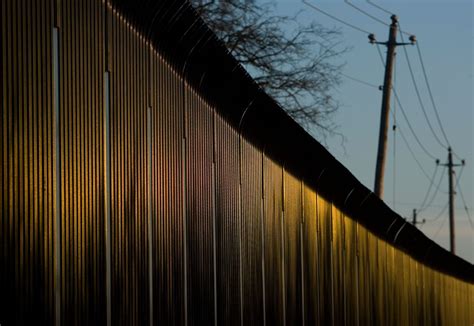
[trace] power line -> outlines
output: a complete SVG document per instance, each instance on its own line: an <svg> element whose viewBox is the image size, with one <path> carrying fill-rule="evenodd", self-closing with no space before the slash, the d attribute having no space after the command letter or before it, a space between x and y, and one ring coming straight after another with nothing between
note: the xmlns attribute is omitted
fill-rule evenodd
<svg viewBox="0 0 474 326"><path fill-rule="evenodd" d="M419 42L416 42L416 45L418 54L422 69L425 81L434 111L435 111L436 117L446 143L450 146L450 143L447 137L440 119L437 107L435 103L426 71L421 52L419 44Z"/></svg>
<svg viewBox="0 0 474 326"><path fill-rule="evenodd" d="M474 227L470 216L468 210L466 203L464 200L464 196L462 194L461 189L459 185L459 181L461 178L462 173L464 169L464 165L462 165L459 174L456 178L456 184L454 187L455 189L458 188L464 205L464 209L466 210L467 216L471 225L471 227ZM433 219L432 220L428 220L428 222L433 222L440 218L444 213L445 212L447 207L448 207L449 201L444 207L442 211ZM433 241L439 233L443 227L447 219L444 219L442 224L440 226L436 232L433 237Z"/></svg>
<svg viewBox="0 0 474 326"><path fill-rule="evenodd" d="M426 205L422 204L422 206L419 210L419 212L423 211L424 210L432 204L438 193L440 189L441 184L443 179L443 173L441 173L440 176L438 183L437 183L435 191L431 197L431 198Z"/></svg>
<svg viewBox="0 0 474 326"><path fill-rule="evenodd" d="M380 90L381 90L381 86L379 85L374 84L358 78L347 74L342 72L340 72L340 74L348 79L363 85ZM329 49L328 47L321 45L321 47L326 48L324 49Z"/></svg>
<svg viewBox="0 0 474 326"><path fill-rule="evenodd" d="M397 201L396 204L398 205L414 207L419 207L420 205L420 203L410 202L405 202ZM435 208L440 208L444 207L443 205L435 204L432 204L428 205L425 206ZM463 209L465 208L461 206L457 206L456 209ZM468 207L468 209L472 209L470 208ZM393 205L393 202L392 203Z"/></svg>
<svg viewBox="0 0 474 326"><path fill-rule="evenodd" d="M425 154L431 158L436 160L437 158L429 152L419 139L410 123L408 118L399 98L395 88L392 87L393 92L396 100L404 118L407 123L408 126L415 139L421 148L425 153ZM378 44L376 44L378 53L383 65L385 64L383 58L380 48Z"/></svg>
<svg viewBox="0 0 474 326"><path fill-rule="evenodd" d="M367 35L371 33L353 24L347 22L325 11L310 3L305 0L302 0L303 3L317 11L330 18L355 30L365 34Z"/></svg>
<svg viewBox="0 0 474 326"><path fill-rule="evenodd" d="M455 252L455 237L454 214L454 196L455 192L454 189L459 188L460 180L462 173L464 169L464 161L460 164L453 164L451 147L448 148L448 164L440 164L443 166L447 166L449 170L449 199L448 203L449 207L449 218L450 226L449 224L450 240L450 250L453 255ZM461 170L459 174L456 178L456 183L453 187L453 177L454 173L453 166L462 166ZM446 218L436 232L433 238L434 240L444 225ZM473 227L472 221L469 214L467 209L467 205L464 205L465 210L466 209L471 227ZM431 222L438 219L444 212L447 207L445 207L442 212L435 217ZM464 199L463 202L465 204Z"/></svg>
<svg viewBox="0 0 474 326"><path fill-rule="evenodd" d="M458 159L461 161L463 161L463 160L459 155L454 152L454 150L452 150L452 154Z"/></svg>
<svg viewBox="0 0 474 326"><path fill-rule="evenodd" d="M406 146L415 162L422 173L428 180L432 186L434 183L434 179L433 181L423 167L424 166L420 163L411 147L402 130L399 126L399 132ZM393 88L394 92L395 98L397 101L399 106L402 110L402 113L404 113L403 108L399 99L394 89ZM377 48L380 59L383 65L385 64L383 58L382 54L378 45L377 43ZM424 148L419 141L414 132L412 128L410 128L415 137L418 141L422 148ZM405 119L410 127L411 127L405 114L404 115ZM432 158L436 159L434 156L430 155ZM393 110L392 112L391 111L393 117Z"/></svg>
<svg viewBox="0 0 474 326"><path fill-rule="evenodd" d="M443 227L445 223L445 222L449 219L445 218L442 223L441 223L439 227L432 238L433 240L436 239L437 236ZM448 206L448 204L446 204L442 212L433 220L431 221L433 221L440 217L444 212L446 210Z"/></svg>
<svg viewBox="0 0 474 326"><path fill-rule="evenodd" d="M456 179L456 184L455 189L459 184L459 182L461 177L464 170L464 165L462 165L459 173Z"/></svg>
<svg viewBox="0 0 474 326"><path fill-rule="evenodd" d="M437 193L438 193L442 180L443 174L441 174L440 177L439 181L436 187L436 191L435 192L428 203L425 207L419 210L420 211L424 210L425 209L431 205L435 198ZM455 188L458 185L464 169L464 166L462 166L460 171L457 177L456 181L456 185Z"/></svg>
<svg viewBox="0 0 474 326"><path fill-rule="evenodd" d="M467 216L470 223L471 227L474 227L474 225L470 215L469 210L463 195L462 190L460 186L459 180L461 175L464 168L464 164L461 168L458 179L456 187L457 188L459 192L464 206L464 210L466 211Z"/></svg>
<svg viewBox="0 0 474 326"><path fill-rule="evenodd" d="M447 149L448 146L442 143L435 132L433 127L429 119L424 105L417 85L412 67L406 47L403 47L404 52L410 74L418 100L426 121L432 133L436 140L443 148ZM400 29L400 35L403 43L404 42L405 42L401 28Z"/></svg>
<svg viewBox="0 0 474 326"><path fill-rule="evenodd" d="M388 27L390 27L390 25L386 23L377 17L376 17L365 11L359 7L355 5L347 0L344 0L345 3L361 13L375 21L384 25Z"/></svg>
<svg viewBox="0 0 474 326"><path fill-rule="evenodd" d="M402 129L398 128L399 132L400 135L411 155L418 167L424 176L426 177L430 184L430 189L435 183L434 179L435 177L435 173L433 173L433 177L430 177L417 158L413 151L402 130ZM420 212L424 210L428 207L436 207L432 205L431 205L439 190L441 184L442 178L443 175L441 173L439 181L435 187L436 188L435 192L432 196L428 203L425 205L426 198L426 194L425 198L420 206L421 208L417 211ZM417 204L409 204L412 205L418 206ZM436 165L435 171L437 170L437 166ZM429 189L427 193L428 195L429 191Z"/></svg>
<svg viewBox="0 0 474 326"><path fill-rule="evenodd" d="M426 155L435 160L438 159L433 155L431 154L421 142L420 140L416 134L411 124L401 103L397 93L395 89L393 89L393 92L395 97L397 101L403 116L408 126L416 141L425 153Z"/></svg>
<svg viewBox="0 0 474 326"><path fill-rule="evenodd" d="M430 97L440 128L445 139L447 146L442 142L432 126L424 105L414 74L408 53L405 48L404 51L411 77L419 103L427 123L434 137L441 147L448 148L449 152L450 199L447 205L443 209L441 213L433 220L437 220L444 212L449 204L450 213L451 251L454 254L454 227L453 218L454 214L453 209L453 189L452 170L453 164L450 144L443 127L439 115L429 83L420 48L417 43L417 50ZM385 80L384 87L384 96L380 137L384 142L382 146L379 139L379 156L381 147L385 151L387 132L388 109L390 104L388 102L390 91L393 90L394 96L401 110L405 120L413 136L426 155L436 160L436 157L429 152L420 140L414 130L400 100L395 88L390 85L391 83ZM373 34L369 35L370 42L376 44L379 57L383 65L385 65L379 44L385 44L389 47L387 56L386 73L385 78L391 78L391 74L393 67L394 45L405 45L403 34L405 33L400 29L400 34L402 43L396 43L397 20L396 16L391 16L393 22L390 26L390 39L387 43L376 42ZM423 208L429 196L437 170L437 167L431 179L417 159L402 132L402 137L418 165L420 169L430 181L430 185L422 203ZM385 25L385 23L372 16L361 9L345 0L345 3L375 20ZM379 194L378 187L381 180L378 184L379 166L379 161L377 161L375 192ZM435 198L440 186L439 183L429 204ZM395 132L396 124L395 115L394 117L394 147L396 136ZM464 205L470 222L472 227L472 222L466 205ZM443 221L443 223L435 234L436 237L446 221ZM411 35L410 40L415 44L415 37ZM396 167L394 163L394 184L395 180ZM459 179L458 177L455 188L458 187ZM394 162L396 156L396 152L394 148ZM382 163L384 158L382 155L381 159ZM442 181L442 173L439 180ZM414 222L416 219L416 215L414 215ZM393 194L395 196L395 188ZM439 159L436 163L439 164ZM416 209L413 213L416 214ZM395 197L393 201L395 204Z"/></svg>
<svg viewBox="0 0 474 326"><path fill-rule="evenodd" d="M352 76L348 75L344 73L341 73L342 76L346 77L346 78L359 83L373 88L380 89L380 88L381 87L376 85L365 81Z"/></svg>
<svg viewBox="0 0 474 326"><path fill-rule="evenodd" d="M441 217L441 216L446 210L449 204L449 200L448 203L444 206L442 211L433 219L427 219L428 222L432 222L435 221ZM459 174L456 179L456 184L454 188L455 188L459 185L459 181L461 177L463 171L463 167L462 167L459 173ZM430 202L429 206L431 204Z"/></svg>
<svg viewBox="0 0 474 326"><path fill-rule="evenodd" d="M388 27L391 26L379 18L371 14L359 7L352 3L348 0L344 0L346 4L347 4L371 19ZM374 3L368 0L367 1L367 3L384 12L390 14L388 15L392 15L396 16L397 15L393 13ZM409 36L413 35L413 34L405 32L401 31L399 32Z"/></svg>
<svg viewBox="0 0 474 326"><path fill-rule="evenodd" d="M421 204L418 209L418 213L422 211L425 207L424 206L428 198L430 192L433 185L432 181L431 183L430 181L428 189ZM438 169L439 166L437 164L434 170L433 174L431 178L431 180L435 180ZM439 185L441 183L440 181Z"/></svg>
<svg viewBox="0 0 474 326"><path fill-rule="evenodd" d="M426 171L425 170L417 158L409 144L403 132L402 133L402 129L399 128L399 134L401 135L402 139L407 147L407 148L411 154L417 165L423 174L429 181L430 183L434 183L433 182Z"/></svg>
<svg viewBox="0 0 474 326"><path fill-rule="evenodd" d="M448 207L449 203L449 202L445 204L445 205L439 214L433 219L427 219L427 222L433 222L439 219L445 212Z"/></svg>
<svg viewBox="0 0 474 326"><path fill-rule="evenodd" d="M389 14L390 15L394 15L394 13L376 4L369 0L367 0L368 3L378 9L384 12Z"/></svg>

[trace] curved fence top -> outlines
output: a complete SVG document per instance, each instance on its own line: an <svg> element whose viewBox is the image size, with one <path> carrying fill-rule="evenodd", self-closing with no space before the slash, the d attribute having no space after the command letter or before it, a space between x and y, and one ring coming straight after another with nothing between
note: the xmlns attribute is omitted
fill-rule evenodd
<svg viewBox="0 0 474 326"><path fill-rule="evenodd" d="M421 263L434 269L474 284L474 265L451 253L438 245L393 211L381 200L361 183L319 143L291 118L284 111L276 102L261 89L207 26L187 1L183 0L140 1L124 0L108 0L109 4L121 12L138 30L141 35L150 41L153 47L172 64L191 86L200 92L241 135L306 183L327 199L332 202L351 218L362 224L377 236L405 252Z"/></svg>

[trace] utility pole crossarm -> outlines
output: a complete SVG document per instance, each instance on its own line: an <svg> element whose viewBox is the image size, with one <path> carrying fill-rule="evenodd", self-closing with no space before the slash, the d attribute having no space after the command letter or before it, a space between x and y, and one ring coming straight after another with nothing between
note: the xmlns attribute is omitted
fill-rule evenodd
<svg viewBox="0 0 474 326"><path fill-rule="evenodd" d="M413 209L413 216L412 223L414 226L419 225L421 225L425 223L427 221L424 219L421 221L417 221L417 210L415 209Z"/></svg>

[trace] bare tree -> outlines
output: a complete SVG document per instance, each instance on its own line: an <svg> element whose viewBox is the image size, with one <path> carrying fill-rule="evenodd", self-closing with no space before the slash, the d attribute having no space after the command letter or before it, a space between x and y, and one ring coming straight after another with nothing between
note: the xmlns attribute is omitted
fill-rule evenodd
<svg viewBox="0 0 474 326"><path fill-rule="evenodd" d="M340 46L339 41L341 35L338 30L327 28L314 22L303 24L299 18L300 12L294 16L285 16L277 14L273 3L258 4L251 0L223 0L219 1L191 0L195 7L209 26L225 44L231 53L249 72L258 84L271 96L298 122L314 135L324 141L330 136L337 135L342 136L337 130L333 117L339 106L332 94L339 84L342 65L336 62L347 49Z"/></svg>

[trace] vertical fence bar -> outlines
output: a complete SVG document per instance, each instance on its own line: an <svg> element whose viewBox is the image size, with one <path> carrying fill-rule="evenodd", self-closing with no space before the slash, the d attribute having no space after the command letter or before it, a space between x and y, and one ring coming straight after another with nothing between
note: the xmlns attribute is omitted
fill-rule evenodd
<svg viewBox="0 0 474 326"><path fill-rule="evenodd" d="M186 193L186 139L183 138L182 143L182 171L183 175L182 180L182 189L183 201L182 205L183 209L183 242L184 252L183 254L184 258L184 262L187 262L188 258L187 247L187 230L186 207L186 200L185 202ZM187 286L188 282L187 281L188 277L186 264L183 264L184 272L184 309L185 325L188 325L188 299Z"/></svg>
<svg viewBox="0 0 474 326"><path fill-rule="evenodd" d="M182 162L181 167L181 173L182 175L181 184L183 229L182 231L183 243L183 269L184 305L184 324L187 326L189 321L188 320L189 315L188 310L188 238L187 203L186 191L187 177L187 171L186 171L188 155L186 150L188 139L188 112L189 108L187 104L187 91L186 93L187 85L186 80L183 78L181 83L182 87L182 92L177 96L180 96L183 104L182 121L182 127L183 129L181 141L181 158Z"/></svg>
<svg viewBox="0 0 474 326"><path fill-rule="evenodd" d="M212 164L212 208L213 206L212 213L212 217L213 239L213 280L214 302L214 325L217 326L218 322L217 300L218 296L217 295L217 250L216 243L217 239L216 216L216 209L217 211L216 204L216 172L215 155L214 160ZM213 127L214 132L215 134L215 127Z"/></svg>
<svg viewBox="0 0 474 326"><path fill-rule="evenodd" d="M104 9L104 39L103 43L105 67L104 76L103 75L104 91L103 97L104 103L104 187L104 215L105 221L104 225L105 237L105 270L106 292L106 316L107 326L111 326L112 321L111 308L111 250L111 225L110 221L111 189L110 171L111 167L110 156L110 117L109 113L110 107L110 84L109 73L111 70L112 64L110 56L111 47L110 44L110 32L112 24L111 23L110 14L112 10L109 0L105 0Z"/></svg>
<svg viewBox="0 0 474 326"><path fill-rule="evenodd" d="M355 291L356 289L355 298L356 302L355 315L356 322L355 323L356 326L359 326L360 320L360 315L359 311L360 307L359 300L359 260L360 258L358 242L359 240L359 223L354 222L355 224L355 231L354 229L355 235L354 247L356 257L355 258Z"/></svg>
<svg viewBox="0 0 474 326"><path fill-rule="evenodd" d="M150 325L153 325L153 238L152 225L153 227L152 218L153 218L152 209L153 208L151 199L152 195L152 128L152 109L149 105L147 108L147 202L147 210L148 242L148 265L149 287L149 313Z"/></svg>
<svg viewBox="0 0 474 326"><path fill-rule="evenodd" d="M261 253L262 275L262 300L263 300L262 304L263 312L262 310L263 316L263 325L266 326L266 290L265 283L266 285L265 253L265 156L263 152L261 154L261 181L260 179L261 185L261 219L260 223L261 231Z"/></svg>
<svg viewBox="0 0 474 326"><path fill-rule="evenodd" d="M109 72L105 70L104 75L104 125L105 154L104 152L105 159L104 163L105 187L104 195L105 201L105 233L106 279L106 293L107 325L111 326L111 233L110 210L110 167L110 113L110 98Z"/></svg>
<svg viewBox="0 0 474 326"><path fill-rule="evenodd" d="M286 297L286 286L285 282L286 278L285 271L285 263L286 259L285 254L285 232L284 234L285 226L284 224L285 222L285 169L286 168L282 167L281 172L282 183L281 188L282 208L280 214L281 214L280 223L281 249L280 247L281 253L281 262L282 284L282 299L283 321L283 325L286 326L286 306L287 302Z"/></svg>
<svg viewBox="0 0 474 326"><path fill-rule="evenodd" d="M53 66L54 108L55 152L55 180L56 192L55 231L55 283L55 317L56 325L60 325L61 315L60 309L61 305L61 256L61 236L60 232L61 228L61 181L60 140L60 118L59 95L60 90L59 73L59 53L58 34L59 32L57 27L53 27L52 38L53 36Z"/></svg>
<svg viewBox="0 0 474 326"><path fill-rule="evenodd" d="M300 179L300 185L301 207L301 216L299 220L299 225L300 247L300 262L301 276L300 274L301 282L301 301L302 307L301 311L302 313L301 317L302 325L305 325L305 318L306 320L305 311L305 287L304 289L305 281L305 275L304 271L305 267L304 262L304 249L305 245L304 238L305 211L304 206L305 199L304 188L304 182Z"/></svg>
<svg viewBox="0 0 474 326"><path fill-rule="evenodd" d="M242 249L243 251L242 242L243 223L242 188L242 137L239 130L238 139L238 149L239 153L238 164L238 210L237 215L239 218L240 225L239 226L239 274L240 280L239 284L240 298L240 322L241 326L244 326L244 308L243 275L243 264Z"/></svg>

